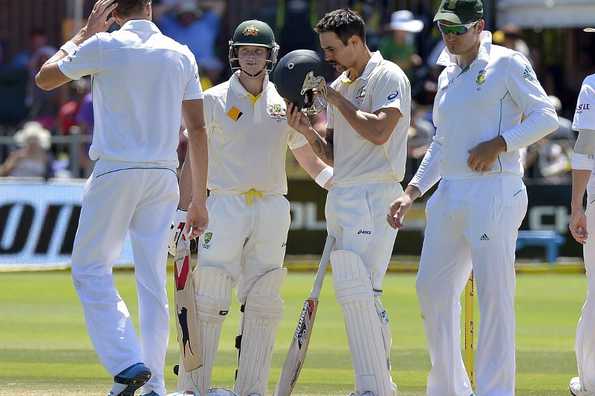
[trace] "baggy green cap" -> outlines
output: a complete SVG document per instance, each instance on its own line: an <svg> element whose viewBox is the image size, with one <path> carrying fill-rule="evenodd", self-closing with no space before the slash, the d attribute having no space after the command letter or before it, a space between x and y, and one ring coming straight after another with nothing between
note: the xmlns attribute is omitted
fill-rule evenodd
<svg viewBox="0 0 595 396"><path fill-rule="evenodd" d="M433 20L434 22L439 21L447 21L456 24L467 24L478 20L483 17L483 5L482 0L442 0L439 8Z"/></svg>

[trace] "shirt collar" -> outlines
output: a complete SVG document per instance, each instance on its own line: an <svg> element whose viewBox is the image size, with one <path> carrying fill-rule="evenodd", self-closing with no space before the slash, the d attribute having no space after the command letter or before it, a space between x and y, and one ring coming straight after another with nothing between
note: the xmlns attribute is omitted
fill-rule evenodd
<svg viewBox="0 0 595 396"><path fill-rule="evenodd" d="M364 80L368 80L372 72L382 61L384 59L379 51L377 51L372 53L372 55L365 67L361 75L357 79L352 81L348 77L347 71L343 72L341 76L341 82L349 84L359 79Z"/></svg>
<svg viewBox="0 0 595 396"><path fill-rule="evenodd" d="M157 33L161 33L159 29L152 21L143 19L133 19L135 20L130 20L125 23L121 26L120 30L135 31L145 31Z"/></svg>
<svg viewBox="0 0 595 396"><path fill-rule="evenodd" d="M478 54L476 60L488 62L490 54L492 45L492 36L491 32L487 31L483 31L480 36L480 46ZM457 64L456 59L456 55L454 55L449 52L447 47L445 47L438 59L436 63L441 66L449 66L455 64Z"/></svg>
<svg viewBox="0 0 595 396"><path fill-rule="evenodd" d="M269 81L268 72L265 76L263 83L263 90L261 94L257 96L255 96L246 90L244 86L240 83L239 77L240 71L236 71L230 78L230 89L236 94L240 96L248 98L254 104L256 103L257 99L263 95L267 91L269 87Z"/></svg>

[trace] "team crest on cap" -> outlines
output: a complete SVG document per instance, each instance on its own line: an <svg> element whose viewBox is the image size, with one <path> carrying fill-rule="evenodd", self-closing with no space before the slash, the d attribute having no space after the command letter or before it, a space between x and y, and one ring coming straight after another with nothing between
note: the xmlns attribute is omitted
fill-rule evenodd
<svg viewBox="0 0 595 396"><path fill-rule="evenodd" d="M249 26L245 28L242 34L245 36L257 36L259 32L259 29L254 25L249 25Z"/></svg>

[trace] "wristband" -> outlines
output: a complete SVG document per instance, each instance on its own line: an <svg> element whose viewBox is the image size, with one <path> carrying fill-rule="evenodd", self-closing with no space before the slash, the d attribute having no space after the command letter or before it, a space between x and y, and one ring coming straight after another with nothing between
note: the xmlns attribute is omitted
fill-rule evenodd
<svg viewBox="0 0 595 396"><path fill-rule="evenodd" d="M573 151L571 159L571 165L572 169L579 170L592 170L594 163L593 156L574 152Z"/></svg>
<svg viewBox="0 0 595 396"><path fill-rule="evenodd" d="M326 183L332 178L333 174L333 168L329 166L327 166L315 177L314 181L320 186L324 188Z"/></svg>
<svg viewBox="0 0 595 396"><path fill-rule="evenodd" d="M75 54L78 50L79 48L80 47L71 41L67 41L67 42L63 44L60 48L60 50L65 51L67 55L71 56Z"/></svg>

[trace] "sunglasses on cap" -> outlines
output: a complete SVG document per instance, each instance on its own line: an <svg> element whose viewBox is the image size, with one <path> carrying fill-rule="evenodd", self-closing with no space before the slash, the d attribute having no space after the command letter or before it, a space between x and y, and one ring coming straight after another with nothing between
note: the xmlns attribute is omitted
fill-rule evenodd
<svg viewBox="0 0 595 396"><path fill-rule="evenodd" d="M451 25L444 24L440 22L437 22L438 28L441 33L445 35L449 34L453 34L458 36L466 34L472 27L478 23L478 20L467 24L449 24Z"/></svg>

